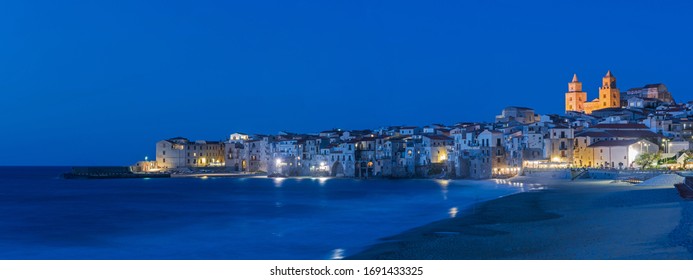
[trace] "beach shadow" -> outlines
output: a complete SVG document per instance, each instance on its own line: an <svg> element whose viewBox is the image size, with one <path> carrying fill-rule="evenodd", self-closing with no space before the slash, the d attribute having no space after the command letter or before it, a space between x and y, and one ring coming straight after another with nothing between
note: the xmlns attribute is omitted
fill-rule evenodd
<svg viewBox="0 0 693 280"><path fill-rule="evenodd" d="M693 224L693 201L684 201L680 202L681 206L681 216L679 222L675 228L668 234L668 240L670 246L680 246L686 249L693 259L693 237L691 231Z"/></svg>
<svg viewBox="0 0 693 280"><path fill-rule="evenodd" d="M347 259L490 259L507 258L512 255L511 251L500 251L488 250L494 245L487 243L497 239L488 239L487 237L510 235L511 232L502 230L504 224L509 225L528 223L560 218L562 215L546 211L544 206L548 198L544 195L553 191L544 190L539 192L528 192L504 197L475 205L466 210L458 217L435 222L392 236L380 239L381 243L372 246L361 252L346 258ZM421 246L429 249L419 250Z"/></svg>
<svg viewBox="0 0 693 280"><path fill-rule="evenodd" d="M681 202L681 199L678 195L677 191L673 188L664 188L662 189L654 189L632 190L614 193L596 201L594 206L603 207L629 207L644 206L660 204Z"/></svg>
<svg viewBox="0 0 693 280"><path fill-rule="evenodd" d="M396 241L401 240L416 239L422 236L431 237L446 237L454 235L481 236L495 236L508 234L508 232L491 229L484 227L491 225L506 224L527 223L559 218L561 215L544 211L540 199L541 195L537 192L528 192L519 194L481 203L473 206L463 211L461 215L456 218L441 220L392 236L381 238L380 241Z"/></svg>

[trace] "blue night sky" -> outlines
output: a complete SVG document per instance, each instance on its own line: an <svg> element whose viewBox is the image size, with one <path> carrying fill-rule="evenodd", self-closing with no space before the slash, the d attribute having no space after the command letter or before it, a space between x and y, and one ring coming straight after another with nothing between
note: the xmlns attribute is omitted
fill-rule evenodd
<svg viewBox="0 0 693 280"><path fill-rule="evenodd" d="M573 73L577 73L590 98L595 98L603 75L611 68L621 90L663 81L679 102L693 99L693 35L693 4L688 1L552 1L528 3L524 1L229 1L37 1L0 1L0 143L3 149L0 165L126 165L154 154L154 142L179 135L194 139L220 140L237 131L252 133L275 133L279 131L316 132L334 127L357 129L404 124L419 125L465 121L492 121L503 107L511 105L534 107L538 113L563 113L563 97Z"/></svg>

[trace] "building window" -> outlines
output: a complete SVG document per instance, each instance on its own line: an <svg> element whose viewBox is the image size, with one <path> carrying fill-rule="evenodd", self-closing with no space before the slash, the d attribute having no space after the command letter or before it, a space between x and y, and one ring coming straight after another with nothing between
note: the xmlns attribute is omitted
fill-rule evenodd
<svg viewBox="0 0 693 280"><path fill-rule="evenodd" d="M166 161L166 159L164 157L162 161L165 163Z"/></svg>
<svg viewBox="0 0 693 280"><path fill-rule="evenodd" d="M166 155L166 151L164 149L163 154L164 155Z"/></svg>

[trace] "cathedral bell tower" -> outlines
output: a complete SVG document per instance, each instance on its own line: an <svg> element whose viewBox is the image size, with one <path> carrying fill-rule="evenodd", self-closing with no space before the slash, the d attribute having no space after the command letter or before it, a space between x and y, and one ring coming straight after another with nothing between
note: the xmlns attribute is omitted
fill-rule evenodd
<svg viewBox="0 0 693 280"><path fill-rule="evenodd" d="M602 80L602 87L599 88L599 104L600 109L609 108L621 108L620 92L616 85L616 79L609 70Z"/></svg>
<svg viewBox="0 0 693 280"><path fill-rule="evenodd" d="M568 91L565 95L565 111L567 112L571 111L584 112L584 104L587 100L587 93L582 90L582 83L578 81L577 75L575 73L572 80L568 85Z"/></svg>

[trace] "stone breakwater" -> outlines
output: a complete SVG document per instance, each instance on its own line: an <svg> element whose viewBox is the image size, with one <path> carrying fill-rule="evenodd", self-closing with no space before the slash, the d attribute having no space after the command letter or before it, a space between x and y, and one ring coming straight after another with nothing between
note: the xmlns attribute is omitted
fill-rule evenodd
<svg viewBox="0 0 693 280"><path fill-rule="evenodd" d="M71 171L63 174L63 178L68 179L113 179L136 178L167 178L172 175L165 173L138 173L132 172L131 168L126 166L91 166L89 167L73 167Z"/></svg>

